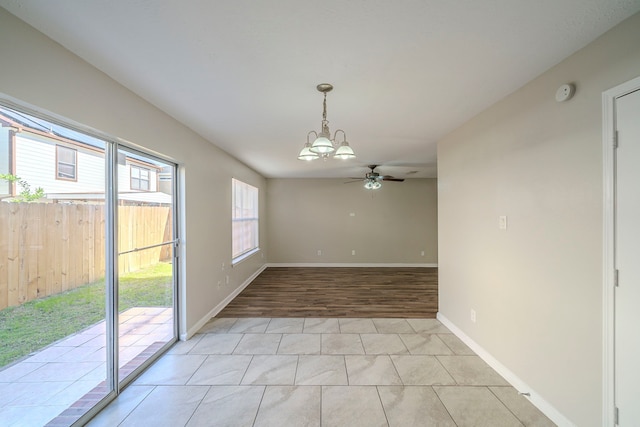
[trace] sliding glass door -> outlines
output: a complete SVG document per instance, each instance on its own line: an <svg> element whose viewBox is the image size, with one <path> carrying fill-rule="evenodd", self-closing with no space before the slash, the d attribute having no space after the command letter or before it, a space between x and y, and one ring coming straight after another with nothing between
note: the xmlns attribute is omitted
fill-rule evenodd
<svg viewBox="0 0 640 427"><path fill-rule="evenodd" d="M117 155L118 175L117 209L118 321L119 338L118 342L119 376L121 382L142 366L154 353L175 340L175 278L174 258L176 243L174 225L174 199L175 167L163 161L135 151L119 148Z"/></svg>
<svg viewBox="0 0 640 427"><path fill-rule="evenodd" d="M174 257L177 242L175 204L175 165L120 145L116 142L0 102L0 420L2 425L62 425L81 424L93 411L117 395L120 389L176 339L176 271Z"/></svg>

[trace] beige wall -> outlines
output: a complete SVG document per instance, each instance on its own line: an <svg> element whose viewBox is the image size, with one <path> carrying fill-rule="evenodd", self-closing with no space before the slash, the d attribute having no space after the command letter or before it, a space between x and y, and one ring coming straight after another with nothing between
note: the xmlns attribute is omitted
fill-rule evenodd
<svg viewBox="0 0 640 427"><path fill-rule="evenodd" d="M640 15L636 15L456 130L441 141L438 146L440 313L511 371L570 421L580 426L600 426L602 421L602 198L602 92L640 75ZM557 87L572 81L578 86L576 96L566 103L556 103L554 96ZM508 230L498 230L499 215L508 215ZM477 311L477 323L470 322L470 309Z"/></svg>
<svg viewBox="0 0 640 427"><path fill-rule="evenodd" d="M345 184L346 179L268 179L268 194L267 221L270 263L379 263L432 264L437 263L437 191L435 179L408 179L401 183L393 182L384 183L380 189L373 191L364 189L362 183L357 182ZM317 255L318 250L322 250L322 256Z"/></svg>
<svg viewBox="0 0 640 427"><path fill-rule="evenodd" d="M181 166L183 205L185 215L181 218L185 268L181 270L182 296L187 309L182 312L181 334L195 327L203 318L263 265L264 261L261 252L230 269L231 235L231 178L236 177L261 189L261 217L265 217L265 179L120 85L71 53L0 8L0 58L4 58L0 67L0 96L8 96L128 141L172 159ZM261 226L261 247L266 248L266 226ZM230 276L230 285L224 285L226 275ZM223 285L218 289L217 281L222 281Z"/></svg>

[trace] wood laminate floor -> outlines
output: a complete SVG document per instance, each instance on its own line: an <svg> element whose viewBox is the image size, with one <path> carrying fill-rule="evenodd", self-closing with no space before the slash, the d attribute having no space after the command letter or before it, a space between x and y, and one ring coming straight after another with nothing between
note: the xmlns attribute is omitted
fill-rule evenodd
<svg viewBox="0 0 640 427"><path fill-rule="evenodd" d="M381 267L371 268L325 268L278 267L266 269L216 317L306 317L435 318L438 308L438 283L437 268L408 267L396 268Z"/></svg>

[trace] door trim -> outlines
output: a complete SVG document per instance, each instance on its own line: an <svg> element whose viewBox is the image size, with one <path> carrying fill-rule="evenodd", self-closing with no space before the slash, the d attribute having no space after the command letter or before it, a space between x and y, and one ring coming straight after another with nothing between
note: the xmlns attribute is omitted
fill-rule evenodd
<svg viewBox="0 0 640 427"><path fill-rule="evenodd" d="M603 328L603 365L602 408L602 427L615 427L615 394L614 338L615 294L614 276L615 268L615 204L615 150L614 146L616 126L615 99L640 89L640 76L627 82L603 92L602 97L603 129L602 141L603 151L603 281Z"/></svg>

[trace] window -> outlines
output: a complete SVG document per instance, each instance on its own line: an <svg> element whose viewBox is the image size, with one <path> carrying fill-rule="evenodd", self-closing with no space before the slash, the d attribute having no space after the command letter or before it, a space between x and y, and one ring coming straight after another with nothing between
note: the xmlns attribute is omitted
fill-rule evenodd
<svg viewBox="0 0 640 427"><path fill-rule="evenodd" d="M57 163L56 172L56 179L77 181L76 171L77 161L77 150L58 145L56 147L56 159Z"/></svg>
<svg viewBox="0 0 640 427"><path fill-rule="evenodd" d="M239 261L257 250L259 245L258 228L259 221L258 206L258 188L232 178L232 257L234 262Z"/></svg>
<svg viewBox="0 0 640 427"><path fill-rule="evenodd" d="M140 190L149 191L150 187L150 183L149 179L150 175L150 169L142 168L137 166L131 165L131 190Z"/></svg>

